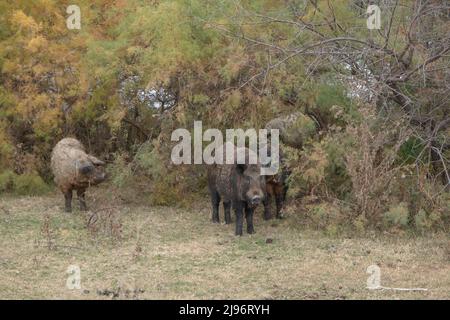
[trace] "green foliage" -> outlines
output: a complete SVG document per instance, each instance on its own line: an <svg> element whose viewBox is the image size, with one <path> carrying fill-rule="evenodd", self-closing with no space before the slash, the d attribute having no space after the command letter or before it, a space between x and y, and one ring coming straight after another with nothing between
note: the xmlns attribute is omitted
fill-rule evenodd
<svg viewBox="0 0 450 320"><path fill-rule="evenodd" d="M333 124L344 125L344 120L348 120L357 117L357 113L354 104L348 96L347 91L341 84L325 82L318 85L313 83L310 84L311 87L306 94L311 104L310 111L316 115L324 125L329 125Z"/></svg>
<svg viewBox="0 0 450 320"><path fill-rule="evenodd" d="M31 173L29 174L24 174L16 176L14 183L14 192L19 195L29 195L33 196L38 195L42 195L48 193L50 190L50 188L37 173Z"/></svg>
<svg viewBox="0 0 450 320"><path fill-rule="evenodd" d="M426 230L430 229L432 225L432 221L431 220L428 216L425 210L422 209L415 215L414 220L415 226L420 230Z"/></svg>
<svg viewBox="0 0 450 320"><path fill-rule="evenodd" d="M408 225L409 219L409 212L407 204L403 202L402 202L397 205L391 206L391 208L384 215L384 221L387 225L391 226L400 227L405 227Z"/></svg>
<svg viewBox="0 0 450 320"><path fill-rule="evenodd" d="M113 164L109 165L107 169L108 171L108 175L110 176L110 180L113 185L119 188L125 187L129 183L132 178L131 166L127 164L125 159L123 155L117 155Z"/></svg>
<svg viewBox="0 0 450 320"><path fill-rule="evenodd" d="M10 170L6 170L0 173L0 193L5 192L9 192L13 191L14 187L14 182L16 178L17 175L13 172Z"/></svg>
<svg viewBox="0 0 450 320"><path fill-rule="evenodd" d="M401 147L399 151L398 158L398 162L401 163L411 164L412 163L419 159L420 154L423 149L424 145L419 139L415 137L412 137L406 141Z"/></svg>
<svg viewBox="0 0 450 320"><path fill-rule="evenodd" d="M322 230L329 236L336 236L345 230L348 229L349 225L347 220L348 218L346 212L347 208L330 202L323 202L323 203L307 205L306 207L308 220L312 227Z"/></svg>
<svg viewBox="0 0 450 320"><path fill-rule="evenodd" d="M0 173L0 193L13 193L19 195L42 195L48 193L51 189L49 185L47 185L39 175L35 173L27 173L19 175L10 170L6 170Z"/></svg>

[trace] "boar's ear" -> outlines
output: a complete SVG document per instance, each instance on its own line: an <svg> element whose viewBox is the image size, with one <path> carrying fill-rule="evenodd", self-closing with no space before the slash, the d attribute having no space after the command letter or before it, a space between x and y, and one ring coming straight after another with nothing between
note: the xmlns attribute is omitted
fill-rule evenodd
<svg viewBox="0 0 450 320"><path fill-rule="evenodd" d="M95 165L97 166L101 166L105 165L105 163L94 156L90 155L88 155L88 159Z"/></svg>
<svg viewBox="0 0 450 320"><path fill-rule="evenodd" d="M237 167L237 171L239 174L243 174L246 169L247 166L244 164L237 164L236 169Z"/></svg>

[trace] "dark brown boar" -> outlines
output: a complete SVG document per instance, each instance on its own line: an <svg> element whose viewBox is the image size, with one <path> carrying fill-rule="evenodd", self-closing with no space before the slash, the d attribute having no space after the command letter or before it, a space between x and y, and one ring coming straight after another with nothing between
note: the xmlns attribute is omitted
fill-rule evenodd
<svg viewBox="0 0 450 320"><path fill-rule="evenodd" d="M281 172L277 173L276 175L270 176L266 176L266 197L263 202L264 206L264 219L268 220L272 218L271 207L271 200L275 198L276 210L276 218L280 219L284 217L282 214L285 201L286 201L286 194L288 189L287 182L287 178L289 174L284 168L280 168Z"/></svg>
<svg viewBox="0 0 450 320"><path fill-rule="evenodd" d="M65 212L71 212L72 208L71 203L73 190L76 190L80 205L80 210L87 210L85 199L85 191L89 186L98 184L105 180L106 176L103 166L104 162L91 155L86 153L83 145L77 140L73 138L64 138L56 144L52 152L51 159L51 168L55 178L54 179L56 184L64 194L65 198Z"/></svg>
<svg viewBox="0 0 450 320"><path fill-rule="evenodd" d="M264 208L264 219L267 220L272 219L271 206L272 199L275 199L276 211L276 217L279 219L283 218L282 213L284 204L286 200L286 196L288 188L288 182L287 180L290 174L290 172L286 164L284 155L281 146L279 149L279 159L278 172L274 175L265 175L266 183L266 196L263 202ZM269 158L271 155L271 147L269 142L267 145L267 154Z"/></svg>
<svg viewBox="0 0 450 320"><path fill-rule="evenodd" d="M212 205L212 220L216 223L220 223L219 214L219 209L220 201L223 201L225 217L225 224L231 223L230 209L232 205L236 216L236 224L235 235L242 235L243 231L243 217L245 212L247 224L247 232L250 234L254 233L253 218L253 213L258 204L264 200L265 194L265 178L261 174L261 167L259 163L255 164L250 164L248 154L253 151L246 148L237 148L232 144L235 155L235 164L225 164L213 164L208 167L208 184L210 192ZM245 152L245 164L237 164L236 157L239 152ZM222 146L224 154L226 154L226 145L230 143L228 142Z"/></svg>

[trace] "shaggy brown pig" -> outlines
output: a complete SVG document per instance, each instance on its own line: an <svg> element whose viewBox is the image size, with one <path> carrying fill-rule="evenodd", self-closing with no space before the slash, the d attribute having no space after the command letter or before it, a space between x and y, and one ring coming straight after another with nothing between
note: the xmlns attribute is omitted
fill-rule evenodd
<svg viewBox="0 0 450 320"><path fill-rule="evenodd" d="M225 224L231 223L230 207L232 206L235 211L236 219L235 235L242 235L244 211L247 224L247 232L250 234L254 233L253 218L253 213L257 205L263 201L265 196L265 177L261 175L261 167L259 163L253 164L249 164L249 155L252 151L246 148L238 148L228 142L222 146L225 160L226 158L226 145L231 144L231 148L234 152L234 164L226 164L224 159L224 164L213 164L208 167L208 184L210 192L212 205L212 220L216 223L220 223L219 214L219 208L220 202L222 199L225 216ZM237 164L237 155L240 153L245 154L245 164Z"/></svg>
<svg viewBox="0 0 450 320"><path fill-rule="evenodd" d="M56 144L52 152L51 159L51 168L54 175L54 181L63 193L65 198L65 212L71 212L72 208L71 203L73 190L76 190L80 205L80 210L87 210L85 199L85 191L89 186L98 184L105 180L106 176L104 169L104 162L91 155L86 153L83 145L77 140L73 138L64 138Z"/></svg>

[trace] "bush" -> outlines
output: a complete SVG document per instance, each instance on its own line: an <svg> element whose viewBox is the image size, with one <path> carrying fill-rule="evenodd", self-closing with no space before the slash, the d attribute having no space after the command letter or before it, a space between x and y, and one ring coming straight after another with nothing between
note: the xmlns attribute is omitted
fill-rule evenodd
<svg viewBox="0 0 450 320"><path fill-rule="evenodd" d="M322 143L317 142L310 146L305 151L296 150L292 148L286 148L287 151L288 161L292 170L289 180L289 187L288 191L290 196L301 196L309 193L313 195L316 191L320 191L320 187L324 186L325 174L325 170L329 163Z"/></svg>
<svg viewBox="0 0 450 320"><path fill-rule="evenodd" d="M206 184L201 173L199 174L197 166L176 166L171 163L170 156L170 146L165 144L162 148L157 138L139 146L135 154L131 159L128 155L120 154L116 154L116 158L113 164L108 169L111 178L112 186L120 195L121 199L127 202L166 206L171 205L186 206L194 202L198 198L199 194L192 192L192 190L202 190Z"/></svg>
<svg viewBox="0 0 450 320"><path fill-rule="evenodd" d="M338 202L323 202L317 203L309 204L305 206L306 212L306 216L308 219L307 224L311 227L318 230L323 230L327 235L331 236L335 236L342 232L344 232L351 229L352 226L348 223L349 217L350 212L346 206Z"/></svg>
<svg viewBox="0 0 450 320"><path fill-rule="evenodd" d="M14 182L14 192L19 195L41 195L46 193L50 191L50 187L46 184L40 176L34 173L29 174L23 174L17 176Z"/></svg>
<svg viewBox="0 0 450 320"><path fill-rule="evenodd" d="M353 142L347 150L345 157L345 166L352 183L352 190L350 199L356 206L357 214L362 214L366 216L369 221L375 224L379 222L382 215L386 210L386 206L395 201L395 191L399 188L398 177L404 166L396 163L398 156L399 149L408 138L410 133L401 122L392 124L388 124L378 123L377 119L372 110L368 108L362 108L361 111L364 116L365 120L360 123L347 126L346 132Z"/></svg>
<svg viewBox="0 0 450 320"><path fill-rule="evenodd" d="M386 225L390 226L399 227L405 227L408 225L409 219L409 211L406 203L403 202L391 207L389 211L384 213L384 215L383 219Z"/></svg>
<svg viewBox="0 0 450 320"><path fill-rule="evenodd" d="M17 175L13 172L11 170L7 170L1 173L0 174L0 193L5 192L9 192L13 191L14 187L14 182Z"/></svg>
<svg viewBox="0 0 450 320"><path fill-rule="evenodd" d="M420 209L418 213L415 215L414 219L414 223L417 229L421 231L424 231L430 229L432 225L432 221L431 220L428 216L425 210L421 209Z"/></svg>

